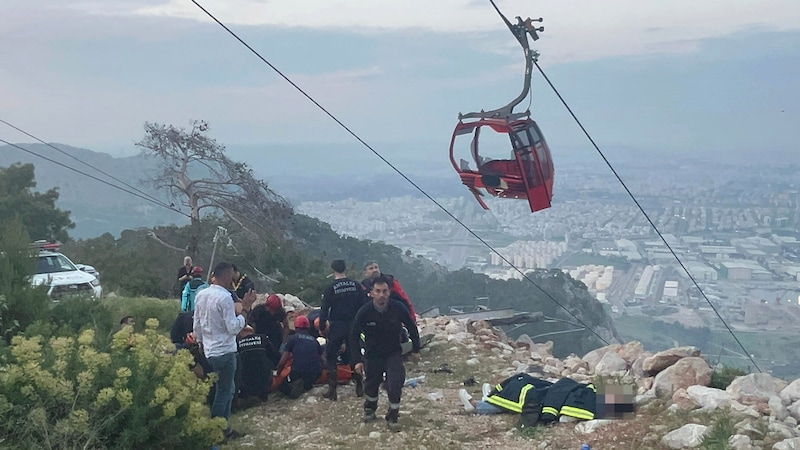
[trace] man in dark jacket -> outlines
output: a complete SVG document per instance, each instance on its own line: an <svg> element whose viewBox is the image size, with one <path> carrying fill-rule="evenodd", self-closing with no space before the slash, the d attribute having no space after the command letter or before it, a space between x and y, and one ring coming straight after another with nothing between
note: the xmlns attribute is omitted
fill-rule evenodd
<svg viewBox="0 0 800 450"><path fill-rule="evenodd" d="M326 359L328 374L328 390L323 396L333 401L337 400L337 359L341 345L346 343L347 351L352 352L358 348L358 341L351 341L351 332L353 320L361 307L367 302L368 298L360 283L350 279L345 275L346 265L342 259L332 261L331 266L334 276L334 280L328 288L324 291L320 311L319 332L327 337L326 350ZM363 397L363 386L361 374L354 373L353 377L356 384L356 396ZM351 356L351 368L355 365Z"/></svg>
<svg viewBox="0 0 800 450"><path fill-rule="evenodd" d="M289 333L288 318L279 296L275 294L270 294L264 303L253 308L248 317L248 323L253 326L256 334L267 335L270 341L274 345L282 351L282 344L285 343Z"/></svg>
<svg viewBox="0 0 800 450"><path fill-rule="evenodd" d="M374 281L379 276L383 276L388 282L390 290L390 298L399 301L405 305L409 312L412 320L416 321L417 317L412 302L400 284L398 280L391 275L382 273L378 264L376 261L369 261L365 264L364 271L364 278L362 284L368 293L371 289Z"/></svg>
<svg viewBox="0 0 800 450"><path fill-rule="evenodd" d="M238 268L234 263L234 273L232 289L236 294L239 299L243 299L246 294L251 290L255 291L255 286L252 280L238 270Z"/></svg>
<svg viewBox="0 0 800 450"><path fill-rule="evenodd" d="M379 388L383 380L383 374L386 373L386 386L389 402L389 408L385 417L390 429L397 430L402 387L405 380L405 371L399 336L404 325L409 330L414 358L419 353L420 343L418 331L407 309L399 302L390 299L390 284L386 277L380 275L373 279L370 296L373 300L360 308L353 323L352 339L357 340L363 336L361 343L363 347L363 359L360 351L351 353L356 358L355 373L365 374L365 383L364 422L375 420L376 414Z"/></svg>
<svg viewBox="0 0 800 450"><path fill-rule="evenodd" d="M277 365L281 356L277 349L271 343L266 335L255 335L252 327L247 326L240 332L237 344L237 350L239 361L239 398L257 397L263 401L267 401L269 391L272 385L272 371Z"/></svg>

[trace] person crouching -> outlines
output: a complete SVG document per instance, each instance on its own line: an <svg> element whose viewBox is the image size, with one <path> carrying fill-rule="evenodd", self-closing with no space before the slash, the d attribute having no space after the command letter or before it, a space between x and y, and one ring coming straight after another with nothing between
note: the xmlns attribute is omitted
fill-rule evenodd
<svg viewBox="0 0 800 450"><path fill-rule="evenodd" d="M239 334L237 343L241 384L239 388L239 398L257 397L262 401L266 401L272 384L272 372L280 358L280 353L270 341L266 335L257 335L251 326L246 326Z"/></svg>
<svg viewBox="0 0 800 450"><path fill-rule="evenodd" d="M280 386L279 390L290 398L296 398L312 388L315 381L322 375L322 359L323 349L317 340L309 332L310 324L308 318L304 316L297 316L294 322L296 333L289 337L277 367L277 372L280 373L288 362L290 355L292 360L290 373Z"/></svg>

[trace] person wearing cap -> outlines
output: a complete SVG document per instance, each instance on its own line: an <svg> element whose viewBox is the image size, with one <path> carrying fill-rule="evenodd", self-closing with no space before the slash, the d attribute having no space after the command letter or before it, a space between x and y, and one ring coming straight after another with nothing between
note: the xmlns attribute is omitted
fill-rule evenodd
<svg viewBox="0 0 800 450"><path fill-rule="evenodd" d="M253 326L256 334L267 336L272 344L281 349L287 338L289 333L289 326L288 317L283 307L281 298L275 294L271 294L267 298L265 303L254 307L248 318L249 324Z"/></svg>
<svg viewBox="0 0 800 450"><path fill-rule="evenodd" d="M239 373L240 385L238 390L240 398L257 397L262 401L266 401L272 384L272 372L278 363L281 356L276 347L271 343L266 335L255 334L253 328L249 325L244 327L237 337L237 344L239 363Z"/></svg>
<svg viewBox="0 0 800 450"><path fill-rule="evenodd" d="M335 279L323 293L319 321L319 331L327 337L326 350L326 364L328 376L328 390L323 396L333 401L337 401L337 359L341 345L346 343L347 351L352 352L358 348L357 341L351 341L351 335L352 323L358 310L367 302L368 298L361 284L347 277L345 260L337 259L330 264ZM363 397L363 385L361 375L354 373L353 377L356 384L356 396ZM350 357L351 365L354 366L354 358Z"/></svg>
<svg viewBox="0 0 800 450"><path fill-rule="evenodd" d="M211 418L224 417L229 424L223 434L227 440L241 436L230 428L231 407L235 391L235 376L237 365L237 346L236 337L246 324L242 313L250 308L255 300L257 294L252 290L238 303L231 301L231 294L229 290L233 276L233 268L230 263L221 262L214 267L215 283L197 293L193 322L194 337L217 376L215 393L211 408Z"/></svg>
<svg viewBox="0 0 800 450"><path fill-rule="evenodd" d="M364 389L364 421L368 422L376 419L379 388L386 373L386 387L389 403L389 407L385 418L390 429L394 431L398 429L399 412L402 389L405 378L402 350L399 336L404 325L409 331L413 356L415 360L420 348L420 341L417 329L407 309L398 301L390 299L390 286L387 277L380 275L373 280L372 288L369 294L373 300L360 308L353 323L352 338L356 340L360 338L363 351L350 353L356 358L355 373L365 374Z"/></svg>
<svg viewBox="0 0 800 450"><path fill-rule="evenodd" d="M296 332L288 338L276 370L280 373L292 357L291 370L287 378L281 383L279 390L290 398L297 398L304 392L312 389L314 382L322 375L322 348L318 341L309 332L310 324L306 316L297 316L294 322Z"/></svg>
<svg viewBox="0 0 800 450"><path fill-rule="evenodd" d="M191 269L191 280L185 284L182 292L181 311L183 312L190 311L194 311L195 307L195 300L197 292L209 286L202 278L203 272L202 267L196 266Z"/></svg>

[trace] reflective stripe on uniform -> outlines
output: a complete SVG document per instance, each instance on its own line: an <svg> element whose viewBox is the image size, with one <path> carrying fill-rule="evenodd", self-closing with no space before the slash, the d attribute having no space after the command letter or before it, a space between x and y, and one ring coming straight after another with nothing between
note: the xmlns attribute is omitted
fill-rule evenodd
<svg viewBox="0 0 800 450"><path fill-rule="evenodd" d="M560 412L562 416L563 415L585 420L590 420L594 419L594 414L590 411L585 409L569 406L563 406Z"/></svg>
<svg viewBox="0 0 800 450"><path fill-rule="evenodd" d="M520 391L519 398L517 402L503 398L497 395L492 395L486 399L487 402L508 410L519 413L521 413L525 400L528 391L535 387L532 385L525 385Z"/></svg>
<svg viewBox="0 0 800 450"><path fill-rule="evenodd" d="M544 406L542 409L542 414L548 414L557 417L559 413L557 409L549 406Z"/></svg>

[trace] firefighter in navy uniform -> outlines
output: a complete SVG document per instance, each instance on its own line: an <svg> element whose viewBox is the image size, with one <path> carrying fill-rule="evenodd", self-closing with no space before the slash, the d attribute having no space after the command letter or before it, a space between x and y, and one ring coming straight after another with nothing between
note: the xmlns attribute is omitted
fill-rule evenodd
<svg viewBox="0 0 800 450"><path fill-rule="evenodd" d="M597 397L596 390L593 384L583 384L569 378L562 378L548 388L547 393L542 401L542 411L539 420L543 423L549 423L558 420L559 416L567 416L583 420L591 420L595 418Z"/></svg>
<svg viewBox="0 0 800 450"><path fill-rule="evenodd" d="M346 264L342 259L332 260L331 267L335 279L323 293L319 319L319 332L327 337L325 354L326 359L328 390L323 396L333 401L337 400L337 360L341 345L346 343L347 351L351 353L359 349L358 342L351 339L351 330L356 314L363 305L367 303L368 298L361 284L346 277ZM353 378L356 384L356 396L363 397L363 386L361 374L353 372ZM349 359L352 369L356 365L352 356Z"/></svg>
<svg viewBox="0 0 800 450"><path fill-rule="evenodd" d="M266 401L272 384L272 374L279 361L281 356L277 349L269 340L267 336L254 334L254 329L248 325L239 333L237 341L238 365L237 381L239 381L239 398L257 397L262 401Z"/></svg>
<svg viewBox="0 0 800 450"><path fill-rule="evenodd" d="M399 336L404 325L409 331L414 358L419 353L420 341L417 329L406 307L400 302L389 299L390 293L389 281L381 275L374 279L370 293L371 301L360 308L353 323L351 339L358 340L362 337L363 352L352 352L356 363L354 372L365 375L364 386L365 401L364 406L364 422L375 421L379 388L383 380L383 374L386 373L386 388L389 401L389 407L385 418L390 429L397 430L402 387L405 380L405 369L403 363L402 349Z"/></svg>
<svg viewBox="0 0 800 450"><path fill-rule="evenodd" d="M486 402L504 410L521 414L520 422L528 426L534 426L538 420L541 410L541 403L552 383L531 376L525 373L521 373L506 379L494 387L487 397Z"/></svg>
<svg viewBox="0 0 800 450"><path fill-rule="evenodd" d="M508 378L494 387L486 398L486 402L504 410L521 414L520 421L520 427L534 426L540 422L545 424L557 421L560 415L572 417L583 420L593 420L596 409L596 393L593 385L580 383L568 378L562 378L555 383L551 383L545 380L533 377L525 373L521 373Z"/></svg>

